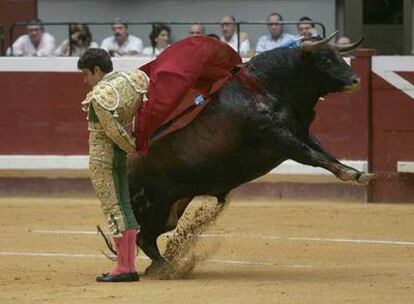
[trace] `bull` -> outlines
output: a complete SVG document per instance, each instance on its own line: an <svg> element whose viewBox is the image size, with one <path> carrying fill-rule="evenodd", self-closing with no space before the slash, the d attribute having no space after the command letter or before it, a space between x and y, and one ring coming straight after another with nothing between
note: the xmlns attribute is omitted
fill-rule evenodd
<svg viewBox="0 0 414 304"><path fill-rule="evenodd" d="M342 181L368 182L373 176L343 164L323 149L318 141L308 131L314 116L314 107L320 98L332 92L352 92L358 89L361 81L339 54L343 52L349 52L362 43L363 39L348 45L336 45L327 43L334 35L317 41L305 41L300 48L276 49L262 53L243 64L242 68L251 78L256 80L256 86L247 85L237 77L232 78L211 98L213 99L199 115L187 126L165 137L153 141L148 156L134 159L130 164L129 177L131 200L136 218L141 226L137 244L152 261L147 273L169 264L162 256L157 245L157 238L162 234L175 228L179 219L190 202L196 195L208 195L217 197L219 203L224 204L228 193L237 186L250 181L267 173L284 161L290 159L303 164L327 169Z"/></svg>

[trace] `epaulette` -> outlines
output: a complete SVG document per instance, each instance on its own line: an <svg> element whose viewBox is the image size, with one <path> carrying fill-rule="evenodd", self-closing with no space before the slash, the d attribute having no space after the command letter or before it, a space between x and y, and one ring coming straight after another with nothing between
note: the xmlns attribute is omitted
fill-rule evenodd
<svg viewBox="0 0 414 304"><path fill-rule="evenodd" d="M149 80L149 77L142 71L138 69L137 69L126 72L124 72L120 73L120 76L126 79L128 82L133 88L137 93L144 94L147 92L147 88Z"/></svg>
<svg viewBox="0 0 414 304"><path fill-rule="evenodd" d="M117 109L119 105L119 94L117 90L110 82L106 81L101 81L93 88L92 95L96 102L105 109L111 111L113 111Z"/></svg>

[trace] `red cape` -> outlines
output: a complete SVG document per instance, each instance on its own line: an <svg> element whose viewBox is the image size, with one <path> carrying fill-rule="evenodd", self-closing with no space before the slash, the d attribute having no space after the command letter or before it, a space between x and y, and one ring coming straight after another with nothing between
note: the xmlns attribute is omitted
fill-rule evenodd
<svg viewBox="0 0 414 304"><path fill-rule="evenodd" d="M136 116L135 130L137 151L142 155L146 155L149 148L149 141L154 132L174 114L185 107L180 105L190 90L198 92L206 97L220 83L230 75L231 69L242 62L240 56L228 45L216 39L202 36L196 36L183 39L175 43L165 50L154 60L139 68L150 77L147 96L149 100L142 104Z"/></svg>

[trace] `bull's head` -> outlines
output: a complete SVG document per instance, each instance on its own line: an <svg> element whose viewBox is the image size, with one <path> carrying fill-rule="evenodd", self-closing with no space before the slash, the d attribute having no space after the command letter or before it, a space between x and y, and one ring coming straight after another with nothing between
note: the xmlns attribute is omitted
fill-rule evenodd
<svg viewBox="0 0 414 304"><path fill-rule="evenodd" d="M323 87L329 90L327 92L343 92L348 93L353 92L359 89L361 80L351 69L350 67L342 57L341 54L353 50L363 42L364 37L355 42L346 45L328 44L328 43L337 33L336 31L324 39L316 41L304 41L302 44L302 48L304 56L304 60L315 69L319 72L319 80L323 82Z"/></svg>

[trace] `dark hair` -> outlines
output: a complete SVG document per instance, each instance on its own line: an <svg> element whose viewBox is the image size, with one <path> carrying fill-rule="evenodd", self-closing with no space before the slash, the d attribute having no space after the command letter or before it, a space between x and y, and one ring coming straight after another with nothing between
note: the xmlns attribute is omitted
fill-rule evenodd
<svg viewBox="0 0 414 304"><path fill-rule="evenodd" d="M155 40L160 34L163 30L167 31L170 38L171 34L171 28L168 26L164 24L158 24L154 25L152 30L149 36L149 38L151 42L152 47L155 48L156 46L156 42Z"/></svg>
<svg viewBox="0 0 414 304"><path fill-rule="evenodd" d="M112 26L116 24L121 24L125 26L125 28L128 28L128 22L126 18L120 17L118 17L114 19L112 25Z"/></svg>
<svg viewBox="0 0 414 304"><path fill-rule="evenodd" d="M232 15L226 15L221 18L222 19L226 17L230 17L230 18L234 24L235 22L236 24L236 18ZM227 24L229 23L226 22L222 22Z"/></svg>
<svg viewBox="0 0 414 304"><path fill-rule="evenodd" d="M281 22L282 20L283 22L283 18L281 14L276 12L274 12L270 14L266 17L269 18L273 16L278 16Z"/></svg>
<svg viewBox="0 0 414 304"><path fill-rule="evenodd" d="M97 65L104 74L108 73L113 71L113 66L112 61L110 55L103 49L95 48L91 48L86 50L84 54L79 58L77 65L79 69L89 69L92 73Z"/></svg>
<svg viewBox="0 0 414 304"><path fill-rule="evenodd" d="M72 41L72 38L70 43L74 45L78 44L79 46L83 45L84 46L89 47L92 41L92 35L88 26L89 25L77 23L71 25L71 35L74 33L79 32L79 41Z"/></svg>
<svg viewBox="0 0 414 304"><path fill-rule="evenodd" d="M213 33L209 34L207 36L215 39L220 40L220 37L217 35Z"/></svg>
<svg viewBox="0 0 414 304"><path fill-rule="evenodd" d="M306 23L311 25L311 27L315 27L315 24L311 22L313 22L313 21L310 17L306 16L304 16L300 18L299 21L299 22L304 23Z"/></svg>
<svg viewBox="0 0 414 304"><path fill-rule="evenodd" d="M42 23L42 20L36 17L34 17L30 19L27 22L27 26L34 25L35 25L39 26L42 32L44 32L44 27Z"/></svg>

